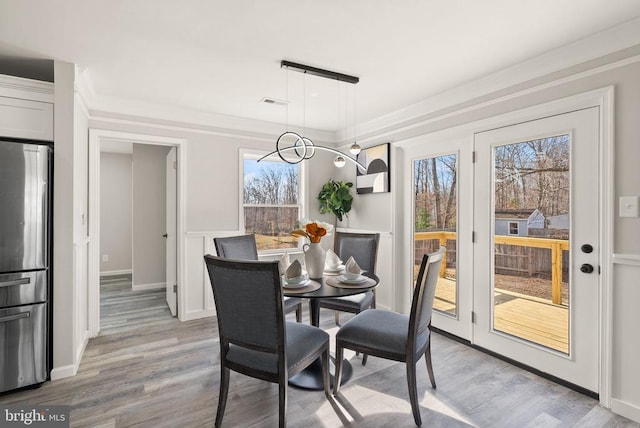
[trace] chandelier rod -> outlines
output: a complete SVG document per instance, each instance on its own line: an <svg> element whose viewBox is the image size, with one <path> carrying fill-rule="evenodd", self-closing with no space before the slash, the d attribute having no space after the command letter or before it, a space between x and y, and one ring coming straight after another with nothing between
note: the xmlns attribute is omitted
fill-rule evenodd
<svg viewBox="0 0 640 428"><path fill-rule="evenodd" d="M313 75L329 79L343 81L348 83L355 84L359 82L359 78L354 76L348 75L311 66L293 62L285 60L281 60L281 68L286 68L303 73L307 73Z"/></svg>

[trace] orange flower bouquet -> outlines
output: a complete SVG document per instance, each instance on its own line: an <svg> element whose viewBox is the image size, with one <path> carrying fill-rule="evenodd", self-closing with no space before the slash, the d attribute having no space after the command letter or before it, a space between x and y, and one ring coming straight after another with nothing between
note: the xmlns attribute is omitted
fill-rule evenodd
<svg viewBox="0 0 640 428"><path fill-rule="evenodd" d="M330 234L332 229L332 225L324 222L316 221L311 221L304 219L299 222L300 228L293 231L291 233L292 236L300 237L304 237L308 239L312 243L319 243L322 237Z"/></svg>

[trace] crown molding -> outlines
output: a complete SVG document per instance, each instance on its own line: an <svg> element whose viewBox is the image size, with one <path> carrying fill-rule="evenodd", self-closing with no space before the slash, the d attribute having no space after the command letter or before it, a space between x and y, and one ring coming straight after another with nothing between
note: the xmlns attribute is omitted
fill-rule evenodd
<svg viewBox="0 0 640 428"><path fill-rule="evenodd" d="M90 106L90 119L103 120L133 121L178 129L197 131L237 137L250 136L260 139L274 140L285 131L283 124L225 115L167 105L156 104L113 97L95 95L92 99ZM307 128L305 135L314 141L335 143L335 132ZM289 126L289 131L302 132L301 128Z"/></svg>
<svg viewBox="0 0 640 428"><path fill-rule="evenodd" d="M53 83L29 79L6 75L0 75L0 95L11 98L27 99L37 101L50 103L54 103L54 85Z"/></svg>
<svg viewBox="0 0 640 428"><path fill-rule="evenodd" d="M239 129L234 129L230 127L218 126L211 125L211 121L205 124L192 121L182 121L159 119L156 117L143 116L121 113L114 113L110 111L95 110L91 109L89 112L89 119L93 121L100 122L116 123L122 125L143 126L160 129L183 132L190 132L232 138L248 139L275 143L277 137L284 132L282 128L274 132L268 132L263 129L261 130L256 127L251 127L251 121L248 119L248 125ZM306 136L319 145L335 146L335 134L326 132L307 129ZM290 130L300 133L302 131L292 126Z"/></svg>
<svg viewBox="0 0 640 428"><path fill-rule="evenodd" d="M390 132L395 128L401 128L424 119L429 115L522 83L554 73L640 44L640 17L622 24L519 63L507 68L427 98L422 101L366 122L358 124L358 141L364 136ZM337 133L338 141L345 142L355 137L347 129Z"/></svg>

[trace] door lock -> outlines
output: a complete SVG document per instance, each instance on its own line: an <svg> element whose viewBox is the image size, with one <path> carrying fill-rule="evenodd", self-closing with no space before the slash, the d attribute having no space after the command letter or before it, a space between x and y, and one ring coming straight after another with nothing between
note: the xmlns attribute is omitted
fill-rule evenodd
<svg viewBox="0 0 640 428"><path fill-rule="evenodd" d="M581 272L589 274L593 272L594 270L593 266L590 264L582 264L580 268Z"/></svg>
<svg viewBox="0 0 640 428"><path fill-rule="evenodd" d="M588 254L593 252L593 246L589 244L583 244L581 247L581 251Z"/></svg>

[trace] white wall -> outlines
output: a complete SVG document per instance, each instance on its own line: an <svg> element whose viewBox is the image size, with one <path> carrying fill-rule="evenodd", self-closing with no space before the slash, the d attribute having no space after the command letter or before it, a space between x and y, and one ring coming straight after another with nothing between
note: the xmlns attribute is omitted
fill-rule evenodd
<svg viewBox="0 0 640 428"><path fill-rule="evenodd" d="M108 153L102 152L100 156L100 253L100 274L132 272L132 154ZM108 261L103 260L103 255L108 256Z"/></svg>
<svg viewBox="0 0 640 428"><path fill-rule="evenodd" d="M87 247L88 241L87 224L88 128L88 119L82 101L75 94L76 69L73 64L56 61L54 65L55 82L54 109L54 254L53 278L54 295L53 322L53 370L51 374L52 379L75 375L88 337L87 300Z"/></svg>
<svg viewBox="0 0 640 428"><path fill-rule="evenodd" d="M166 282L166 239L162 236L166 231L166 156L170 148L165 146L134 144L132 157L133 161L132 179L133 217L133 288L164 287Z"/></svg>
<svg viewBox="0 0 640 428"><path fill-rule="evenodd" d="M74 351L72 368L75 374L79 366L88 338L88 246L89 242L88 229L88 113L83 100L76 90L76 77L79 71L74 66L74 90L72 94L74 102L74 140L73 144L74 152L73 178L74 182L73 198L74 250L74 264L73 268L74 280L73 284L74 294L74 308L73 312L74 334L73 343ZM58 335L62 333L58 331Z"/></svg>

